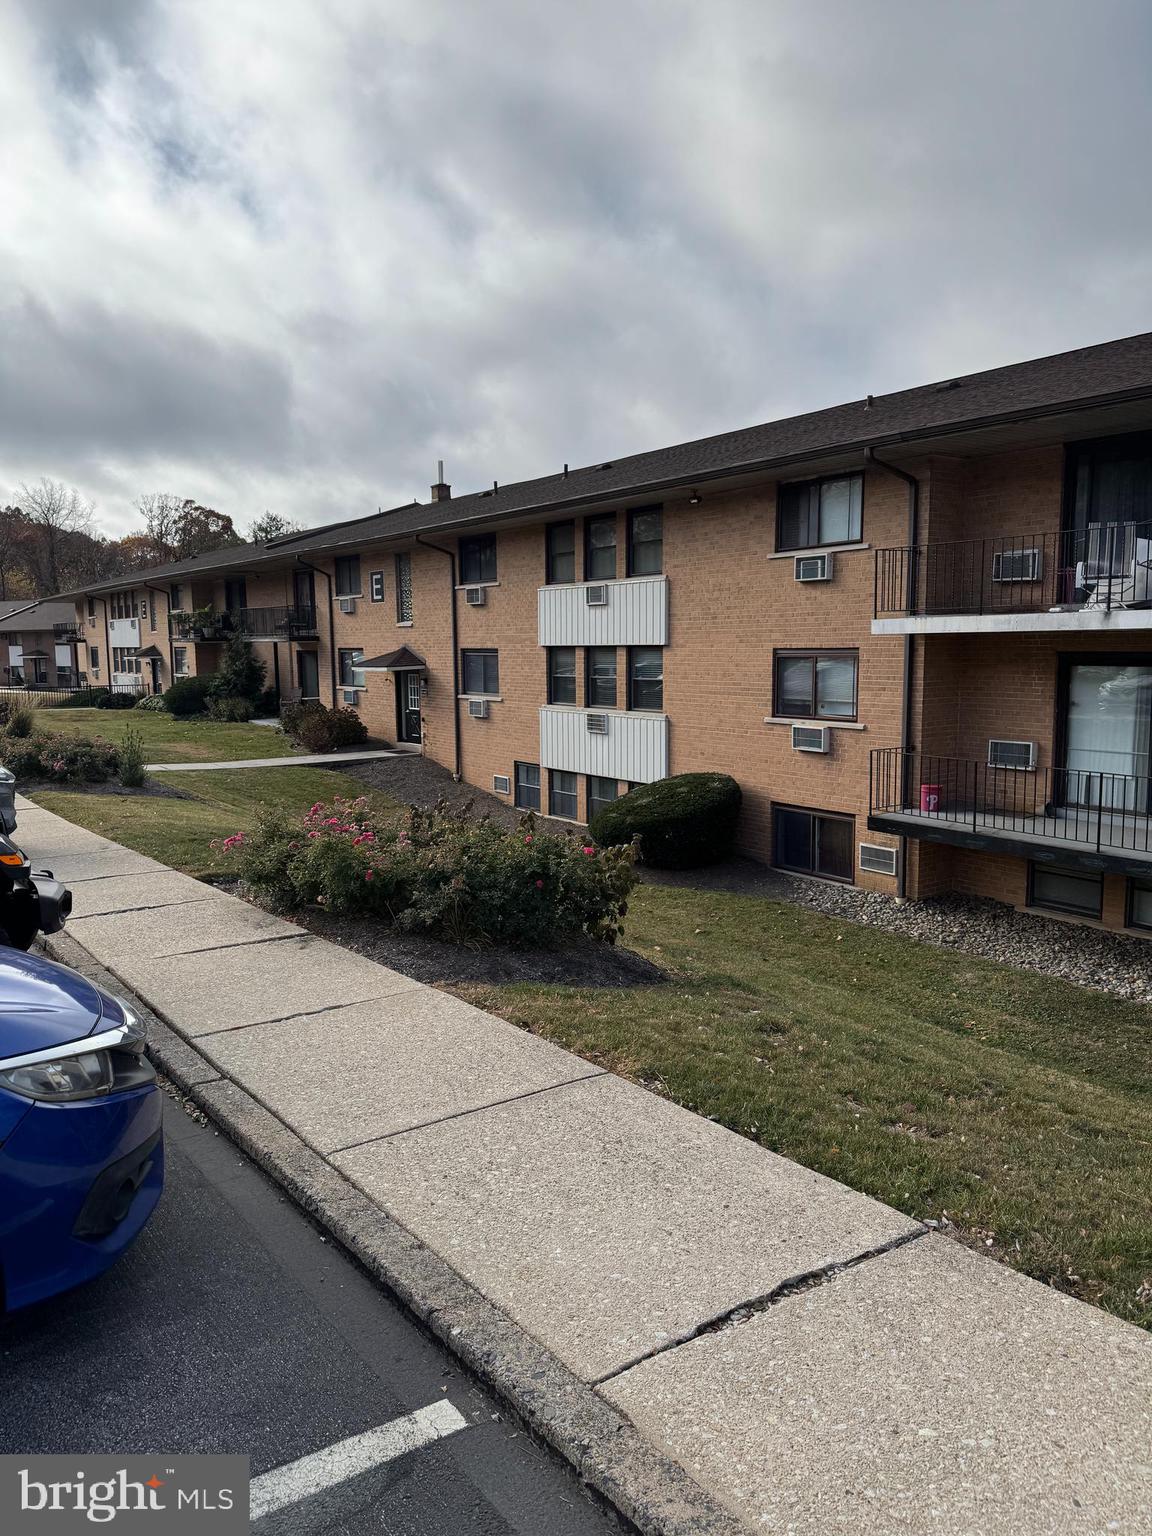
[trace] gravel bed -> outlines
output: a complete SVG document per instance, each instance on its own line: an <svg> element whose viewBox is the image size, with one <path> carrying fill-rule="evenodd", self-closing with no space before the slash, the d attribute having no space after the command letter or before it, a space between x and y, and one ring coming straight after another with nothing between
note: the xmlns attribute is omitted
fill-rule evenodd
<svg viewBox="0 0 1152 1536"><path fill-rule="evenodd" d="M830 916L872 926L922 942L985 958L1142 1003L1152 1003L1152 941L1019 911L992 900L949 896L902 904L887 895L777 871L741 856L698 871L640 870L645 882L752 895L795 903ZM354 766L346 772L402 801L428 806L442 797L461 807L470 802L477 813L488 813L507 826L516 826L521 814L485 792L453 782L450 772L420 755L408 755Z"/></svg>

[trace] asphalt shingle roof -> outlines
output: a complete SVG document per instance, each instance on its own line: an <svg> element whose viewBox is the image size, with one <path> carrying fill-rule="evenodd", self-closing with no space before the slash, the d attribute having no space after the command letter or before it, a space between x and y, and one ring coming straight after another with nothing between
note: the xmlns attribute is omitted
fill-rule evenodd
<svg viewBox="0 0 1152 1536"><path fill-rule="evenodd" d="M872 446L879 448L1091 403L1152 395L1152 332L867 399L543 477L431 503L415 502L384 512L287 536L265 546L251 545L218 551L87 589L99 591L138 582L180 577L230 565L240 567L425 531L433 531L620 496L638 502L676 484L705 483L710 477L769 469Z"/></svg>

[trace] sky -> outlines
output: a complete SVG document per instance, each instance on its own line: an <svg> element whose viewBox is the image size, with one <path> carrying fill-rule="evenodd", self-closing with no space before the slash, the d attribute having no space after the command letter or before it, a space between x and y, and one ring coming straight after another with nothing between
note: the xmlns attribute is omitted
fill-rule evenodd
<svg viewBox="0 0 1152 1536"><path fill-rule="evenodd" d="M1152 328L1152 200L1146 191L1152 127L1152 9L1142 0L585 0L564 6L533 0L0 0L0 501L42 474L68 481L93 500L105 532L133 531L138 494L168 491L229 512L241 527L267 509L311 525L427 497L440 458L457 493L503 483Z"/></svg>

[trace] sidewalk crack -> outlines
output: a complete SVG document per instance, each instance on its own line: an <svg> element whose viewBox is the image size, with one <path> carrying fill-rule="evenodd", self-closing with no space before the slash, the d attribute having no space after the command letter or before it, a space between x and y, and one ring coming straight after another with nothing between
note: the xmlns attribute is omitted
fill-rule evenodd
<svg viewBox="0 0 1152 1536"><path fill-rule="evenodd" d="M592 1386L597 1388L655 1357L709 1334L723 1332L740 1325L759 1313L768 1310L793 1296L833 1281L843 1273L929 1235L930 1228L920 1227L846 1259L833 1262L783 1281L760 1296L738 1303L678 1336L667 1340L643 1352L592 1382Z"/></svg>

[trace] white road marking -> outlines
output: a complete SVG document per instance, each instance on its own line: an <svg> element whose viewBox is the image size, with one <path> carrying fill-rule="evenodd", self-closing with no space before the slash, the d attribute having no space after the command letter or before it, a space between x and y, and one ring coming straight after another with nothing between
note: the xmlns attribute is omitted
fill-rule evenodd
<svg viewBox="0 0 1152 1536"><path fill-rule="evenodd" d="M267 1515L341 1483L436 1440L458 1432L469 1422L444 1398L399 1419L347 1439L254 1478L250 1487L250 1521L255 1521Z"/></svg>

